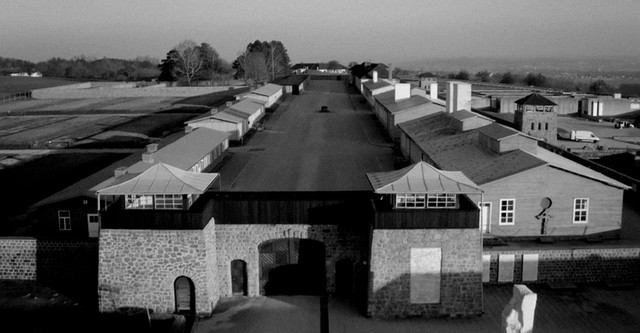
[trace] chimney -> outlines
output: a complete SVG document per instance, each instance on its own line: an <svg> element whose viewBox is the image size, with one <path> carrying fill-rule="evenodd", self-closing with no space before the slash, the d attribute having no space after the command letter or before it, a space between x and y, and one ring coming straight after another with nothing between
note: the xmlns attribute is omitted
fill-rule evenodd
<svg viewBox="0 0 640 333"><path fill-rule="evenodd" d="M233 104L233 102L231 101L227 101L226 103L226 107L231 107Z"/></svg>
<svg viewBox="0 0 640 333"><path fill-rule="evenodd" d="M446 112L451 113L462 109L471 110L471 85L465 82L447 81L446 100Z"/></svg>
<svg viewBox="0 0 640 333"><path fill-rule="evenodd" d="M378 81L378 73L377 71L373 71L372 73L373 79L373 83L377 83Z"/></svg>
<svg viewBox="0 0 640 333"><path fill-rule="evenodd" d="M117 179L121 177L127 173L127 167L119 167L114 170L114 178Z"/></svg>
<svg viewBox="0 0 640 333"><path fill-rule="evenodd" d="M438 86L437 82L432 82L430 83L429 84L429 88L430 96L428 96L432 99L438 99Z"/></svg>
<svg viewBox="0 0 640 333"><path fill-rule="evenodd" d="M613 96L614 99L621 99L621 93L614 93Z"/></svg>
<svg viewBox="0 0 640 333"><path fill-rule="evenodd" d="M157 151L158 149L158 144L156 143L151 143L153 144L149 144L146 146L148 154L149 153L153 153Z"/></svg>
<svg viewBox="0 0 640 333"><path fill-rule="evenodd" d="M189 133L193 131L195 129L191 126L186 126L185 129L185 133Z"/></svg>
<svg viewBox="0 0 640 333"><path fill-rule="evenodd" d="M210 113L212 115L216 114L217 112L218 114L218 108L211 108Z"/></svg>
<svg viewBox="0 0 640 333"><path fill-rule="evenodd" d="M390 81L393 80L393 72L394 68L392 64L390 64L392 63L388 64L388 78Z"/></svg>
<svg viewBox="0 0 640 333"><path fill-rule="evenodd" d="M402 83L404 84L397 83L399 84L395 84L395 96L394 100L397 101L404 99L410 98L411 96L411 85L408 83Z"/></svg>

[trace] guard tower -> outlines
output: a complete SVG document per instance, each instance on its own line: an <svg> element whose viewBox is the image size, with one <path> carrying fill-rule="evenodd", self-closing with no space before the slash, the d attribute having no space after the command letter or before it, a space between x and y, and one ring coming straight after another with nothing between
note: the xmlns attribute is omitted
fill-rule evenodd
<svg viewBox="0 0 640 333"><path fill-rule="evenodd" d="M557 115L556 110L557 104L537 93L534 93L515 101L517 107L515 113L514 122L517 129L529 135L542 139L551 144L555 144L557 139Z"/></svg>

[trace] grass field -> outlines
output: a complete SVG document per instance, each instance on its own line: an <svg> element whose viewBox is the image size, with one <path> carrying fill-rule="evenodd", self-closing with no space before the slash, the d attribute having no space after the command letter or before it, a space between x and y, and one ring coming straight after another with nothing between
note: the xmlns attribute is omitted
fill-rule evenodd
<svg viewBox="0 0 640 333"><path fill-rule="evenodd" d="M22 77L0 76L0 97L7 95L24 92L35 89L45 88L78 83L79 81L69 79L53 78L47 78L43 77L39 78L26 77Z"/></svg>

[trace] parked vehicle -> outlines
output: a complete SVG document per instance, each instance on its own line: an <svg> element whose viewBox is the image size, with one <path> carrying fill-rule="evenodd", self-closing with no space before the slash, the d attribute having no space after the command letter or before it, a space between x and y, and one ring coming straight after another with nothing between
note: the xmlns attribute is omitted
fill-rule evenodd
<svg viewBox="0 0 640 333"><path fill-rule="evenodd" d="M614 127L619 129L626 128L631 128L635 127L633 124L627 121L616 121Z"/></svg>
<svg viewBox="0 0 640 333"><path fill-rule="evenodd" d="M578 130L576 131L572 130L570 133L570 139L574 141L590 142L597 143L600 139L596 136L590 131L582 131Z"/></svg>

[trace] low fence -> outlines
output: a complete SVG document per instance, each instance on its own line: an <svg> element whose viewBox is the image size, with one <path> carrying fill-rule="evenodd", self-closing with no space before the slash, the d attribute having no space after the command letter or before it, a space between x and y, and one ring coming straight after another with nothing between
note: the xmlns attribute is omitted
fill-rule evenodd
<svg viewBox="0 0 640 333"><path fill-rule="evenodd" d="M623 281L640 281L640 246L628 246L630 247L602 248L574 248L540 249L535 248L518 250L504 249L483 250L483 283L519 283L523 282L538 283L559 282L586 283L610 281L616 282Z"/></svg>
<svg viewBox="0 0 640 333"><path fill-rule="evenodd" d="M3 103L16 101L23 100L27 100L32 98L32 94L33 93L30 91L18 93L2 96L0 100L0 103Z"/></svg>

